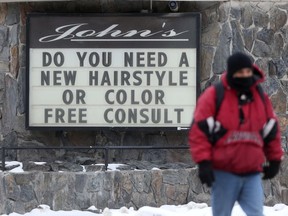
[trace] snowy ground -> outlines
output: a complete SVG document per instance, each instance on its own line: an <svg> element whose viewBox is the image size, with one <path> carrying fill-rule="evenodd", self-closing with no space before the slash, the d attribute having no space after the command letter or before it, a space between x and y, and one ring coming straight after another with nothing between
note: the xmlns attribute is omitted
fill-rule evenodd
<svg viewBox="0 0 288 216"><path fill-rule="evenodd" d="M119 209L110 209L106 208L102 211L96 209L93 205L86 211L73 210L69 211L52 211L49 206L45 205L41 205L37 208L32 210L31 212L25 213L24 216L80 216L78 215L85 216L185 216L212 216L211 208L205 203L199 203L189 202L188 204L175 206L171 205L164 205L158 208L146 206L141 208L137 210L130 208L123 207ZM288 216L288 206L283 204L277 204L272 207L264 206L264 216ZM23 172L22 163L17 162L7 162L5 166L20 165L8 172ZM235 204L233 209L232 216L246 216L238 204ZM115 170L122 164L109 164L108 170ZM20 216L24 214L14 213L8 215L4 214L0 216ZM95 212L100 212L102 213L92 213Z"/></svg>
<svg viewBox="0 0 288 216"><path fill-rule="evenodd" d="M190 202L189 204L176 206L170 205L165 205L158 208L146 206L141 208L138 210L134 210L133 208L129 208L123 207L119 209L110 209L106 208L100 213L94 213L87 211L80 211L76 210L68 211L52 211L49 206L45 205L41 205L37 208L28 213L23 214L26 216L80 216L78 215L85 216L185 216L212 216L211 209L207 204L203 203L198 203ZM288 216L288 206L283 204L277 204L273 207L264 206L264 216ZM245 216L244 212L242 211L240 207L236 204L233 209L232 216ZM8 216L21 216L22 214L12 213ZM92 210L97 210L93 206L89 208ZM2 216L6 216L8 215L0 215Z"/></svg>

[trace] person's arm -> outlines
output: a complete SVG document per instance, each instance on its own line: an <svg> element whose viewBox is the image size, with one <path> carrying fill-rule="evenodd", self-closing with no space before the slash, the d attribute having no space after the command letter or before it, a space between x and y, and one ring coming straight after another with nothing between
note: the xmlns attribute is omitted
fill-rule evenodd
<svg viewBox="0 0 288 216"><path fill-rule="evenodd" d="M268 119L267 123L263 129L263 134L264 134L266 135L263 137L264 141L264 152L268 163L263 167L263 172L264 174L263 179L270 179L276 176L279 171L281 162L283 158L283 150L281 144L281 135L279 123L277 117L274 112L273 109L271 102L267 95L265 95L266 104ZM265 133L264 133L264 129L267 129Z"/></svg>
<svg viewBox="0 0 288 216"><path fill-rule="evenodd" d="M215 98L216 91L214 87L209 87L199 98L194 112L193 121L189 133L189 141L192 158L198 165L199 169L198 170L198 176L202 184L206 184L210 188L215 179L214 176L212 162L211 163L212 157L212 150L211 135L209 131L209 127L207 121L208 117L210 119L215 116L216 103Z"/></svg>
<svg viewBox="0 0 288 216"><path fill-rule="evenodd" d="M193 121L189 133L189 137L188 137L190 148L192 159L197 163L204 161L211 161L212 153L212 144L209 140L208 129L203 128L202 124L206 119L210 117L214 117L216 104L215 101L215 89L213 85L203 92L199 98L194 112Z"/></svg>
<svg viewBox="0 0 288 216"><path fill-rule="evenodd" d="M277 161L281 161L283 156L283 150L281 146L281 135L280 128L277 116L276 115L274 112L270 99L269 99L267 95L265 98L266 102L268 119L272 119L275 120L275 124L271 129L264 139L264 149L265 155L268 161L277 160Z"/></svg>

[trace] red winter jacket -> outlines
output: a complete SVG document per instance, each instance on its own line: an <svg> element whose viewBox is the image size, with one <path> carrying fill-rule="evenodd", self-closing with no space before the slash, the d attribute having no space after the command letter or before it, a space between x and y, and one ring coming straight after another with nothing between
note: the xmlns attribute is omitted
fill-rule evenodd
<svg viewBox="0 0 288 216"><path fill-rule="evenodd" d="M226 73L224 73L221 79L225 89L224 97L216 118L227 131L213 146L209 141L209 137L200 128L198 123L210 117L215 115L216 100L215 96L216 92L214 85L206 89L199 98L194 113L194 117L189 134L189 141L192 158L196 163L206 160L212 161L214 169L226 171L238 174L242 174L254 172L261 172L263 163L267 160L275 160L280 161L283 155L283 151L281 147L279 124L277 126L277 132L275 137L265 145L259 131L263 128L268 119L273 118L277 120L272 107L270 100L264 92L265 104L256 88L256 84L251 87L251 91L253 95L253 101L242 106L244 114L244 123L240 124L237 92L228 85L226 77ZM257 84L263 82L264 78L263 72L254 64L254 75L258 76Z"/></svg>

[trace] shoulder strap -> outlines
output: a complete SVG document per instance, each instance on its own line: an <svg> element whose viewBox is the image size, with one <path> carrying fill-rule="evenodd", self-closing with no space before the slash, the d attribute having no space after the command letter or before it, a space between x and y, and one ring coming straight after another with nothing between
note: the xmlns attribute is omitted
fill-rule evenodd
<svg viewBox="0 0 288 216"><path fill-rule="evenodd" d="M265 106L265 100L264 91L260 84L257 84L256 87L259 94Z"/></svg>
<svg viewBox="0 0 288 216"><path fill-rule="evenodd" d="M264 91L261 85L259 84L257 84L256 88L260 96L264 106L266 114L267 120L269 118L268 115L268 114L265 98Z"/></svg>
<svg viewBox="0 0 288 216"><path fill-rule="evenodd" d="M218 82L215 84L214 84L216 91L216 107L214 117L215 120L217 116L222 102L224 98L224 89L225 91L223 83L220 81Z"/></svg>

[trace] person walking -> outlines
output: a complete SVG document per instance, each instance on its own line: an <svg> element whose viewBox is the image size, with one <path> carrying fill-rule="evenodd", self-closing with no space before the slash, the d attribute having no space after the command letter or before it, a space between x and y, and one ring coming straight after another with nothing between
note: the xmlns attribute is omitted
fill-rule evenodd
<svg viewBox="0 0 288 216"><path fill-rule="evenodd" d="M264 194L262 186L262 179L271 179L276 176L279 171L281 162L283 158L283 151L281 145L279 124L273 109L271 102L266 93L264 93L259 84L264 81L264 73L253 63L249 56L241 52L237 52L230 56L227 61L227 70L221 77L219 84L208 87L198 98L191 126L188 137L192 158L198 165L198 175L201 182L211 188L211 201L213 216L230 216L235 202L237 201L247 216L263 216L263 210ZM223 93L219 92L217 85L222 85ZM219 107L217 107L217 103L218 97L222 97Z"/></svg>

